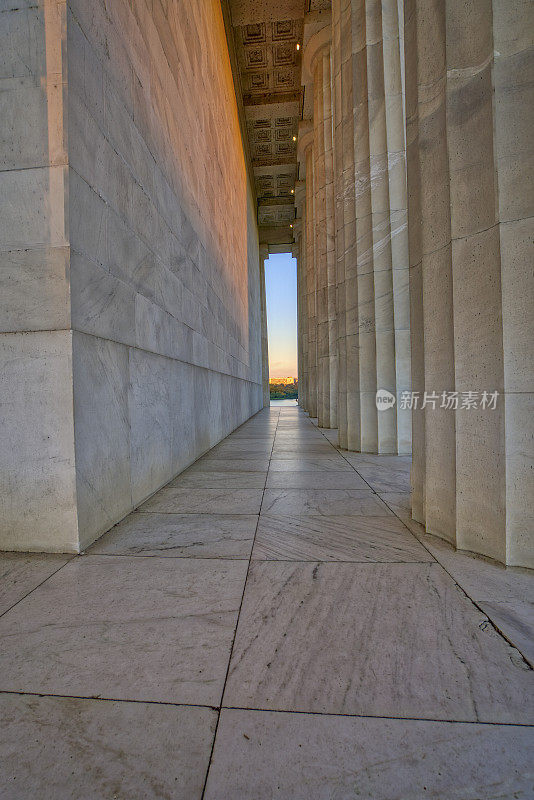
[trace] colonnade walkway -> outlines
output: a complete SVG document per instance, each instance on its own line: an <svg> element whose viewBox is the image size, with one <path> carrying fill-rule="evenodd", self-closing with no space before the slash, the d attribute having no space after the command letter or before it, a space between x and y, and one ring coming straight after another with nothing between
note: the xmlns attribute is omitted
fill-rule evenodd
<svg viewBox="0 0 534 800"><path fill-rule="evenodd" d="M507 569L456 552L421 532L409 519L409 458L344 453L335 447L335 431L322 431L298 408L272 407L256 415L78 557L3 554L0 632L1 798L192 798L269 800L455 798L533 798L532 742L533 704L532 576L525 571Z"/></svg>

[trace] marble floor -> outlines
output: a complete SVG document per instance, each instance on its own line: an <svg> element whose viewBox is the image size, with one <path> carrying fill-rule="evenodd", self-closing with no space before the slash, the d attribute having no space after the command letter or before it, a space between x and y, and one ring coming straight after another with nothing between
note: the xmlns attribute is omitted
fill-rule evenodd
<svg viewBox="0 0 534 800"><path fill-rule="evenodd" d="M274 406L257 414L79 556L0 554L0 795L3 799L172 798L222 800L375 800L533 798L534 577L525 570L509 569L457 552L424 532L409 516L410 458L346 453L337 449L335 432L322 430L295 406Z"/></svg>

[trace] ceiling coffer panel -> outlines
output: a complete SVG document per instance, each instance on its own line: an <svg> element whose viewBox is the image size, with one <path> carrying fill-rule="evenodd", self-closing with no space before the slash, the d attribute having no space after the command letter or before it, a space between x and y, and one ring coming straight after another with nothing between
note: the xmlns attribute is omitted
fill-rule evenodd
<svg viewBox="0 0 534 800"><path fill-rule="evenodd" d="M245 114L247 135L258 200L258 221L260 225L290 229L294 215L294 192L297 173L297 139L299 122L302 118L301 62L304 15L310 0L228 0L232 21L237 64Z"/></svg>

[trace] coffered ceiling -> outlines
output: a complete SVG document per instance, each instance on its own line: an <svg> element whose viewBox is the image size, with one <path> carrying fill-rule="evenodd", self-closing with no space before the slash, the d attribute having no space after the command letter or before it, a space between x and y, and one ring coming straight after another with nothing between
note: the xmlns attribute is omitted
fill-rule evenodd
<svg viewBox="0 0 534 800"><path fill-rule="evenodd" d="M301 85L301 61L305 13L330 6L330 0L222 0L233 58L234 77L253 171L258 203L258 220L261 241L270 244L290 244L293 240L292 222L295 215L294 194L297 177L297 136L303 108L303 89Z"/></svg>

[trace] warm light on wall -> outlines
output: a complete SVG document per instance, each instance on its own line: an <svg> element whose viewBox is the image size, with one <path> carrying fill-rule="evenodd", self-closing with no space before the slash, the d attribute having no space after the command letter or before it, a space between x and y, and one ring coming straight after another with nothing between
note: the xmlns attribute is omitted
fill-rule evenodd
<svg viewBox="0 0 534 800"><path fill-rule="evenodd" d="M296 190L292 189L291 190L291 194L294 194L294 191Z"/></svg>
<svg viewBox="0 0 534 800"><path fill-rule="evenodd" d="M296 45L296 50L299 51L300 49L300 45L298 42Z"/></svg>

